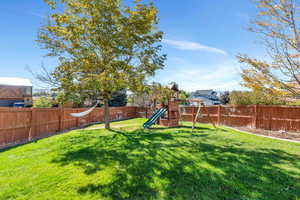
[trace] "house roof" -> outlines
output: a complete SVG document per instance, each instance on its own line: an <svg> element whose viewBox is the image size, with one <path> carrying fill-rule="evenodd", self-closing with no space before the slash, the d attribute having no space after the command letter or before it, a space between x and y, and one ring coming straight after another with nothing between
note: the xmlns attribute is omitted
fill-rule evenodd
<svg viewBox="0 0 300 200"><path fill-rule="evenodd" d="M211 90L196 90L196 91L191 93L191 95L199 96L200 95L210 95L215 91Z"/></svg>
<svg viewBox="0 0 300 200"><path fill-rule="evenodd" d="M31 80L23 78L11 77L0 77L0 85L5 86L32 86L32 84Z"/></svg>

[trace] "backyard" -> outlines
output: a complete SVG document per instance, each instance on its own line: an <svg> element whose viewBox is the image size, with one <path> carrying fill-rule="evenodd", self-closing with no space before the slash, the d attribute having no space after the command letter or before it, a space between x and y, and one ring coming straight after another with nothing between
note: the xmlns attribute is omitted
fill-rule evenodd
<svg viewBox="0 0 300 200"><path fill-rule="evenodd" d="M196 130L192 132L190 123L182 123L180 127L174 128L155 127L148 130L140 129L145 119L135 119L112 123L112 131L105 130L102 125L96 125L47 138L38 141L0 151L0 199L109 199L203 199L270 200L281 199L300 200L300 144L270 139L242 133L223 127L214 128L210 125L198 124Z"/></svg>

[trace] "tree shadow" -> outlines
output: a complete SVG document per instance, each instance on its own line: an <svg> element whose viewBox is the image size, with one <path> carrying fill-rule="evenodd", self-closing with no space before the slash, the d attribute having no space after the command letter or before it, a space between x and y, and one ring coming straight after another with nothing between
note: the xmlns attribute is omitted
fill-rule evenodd
<svg viewBox="0 0 300 200"><path fill-rule="evenodd" d="M74 165L83 169L84 173L89 176L111 167L113 176L111 182L106 183L96 180L78 188L77 191L80 195L93 194L116 200L121 199L226 199L254 199L295 199L300 198L300 173L296 170L300 165L299 155L295 155L276 149L251 149L244 147L239 143L216 144L202 139L210 134L192 134L184 132L176 133L159 132L164 129L152 130L143 130L125 131L113 128L111 135L105 136L95 135L96 131L84 132L66 139L65 144L68 148L63 148L59 155L53 162L62 165ZM282 169L285 164L289 164L289 171Z"/></svg>
<svg viewBox="0 0 300 200"><path fill-rule="evenodd" d="M165 130L180 129L192 129L192 126L184 125L179 125L181 126L169 127L158 127L150 128L150 130ZM198 127L194 127L194 130L215 130L215 128L202 127L196 126Z"/></svg>

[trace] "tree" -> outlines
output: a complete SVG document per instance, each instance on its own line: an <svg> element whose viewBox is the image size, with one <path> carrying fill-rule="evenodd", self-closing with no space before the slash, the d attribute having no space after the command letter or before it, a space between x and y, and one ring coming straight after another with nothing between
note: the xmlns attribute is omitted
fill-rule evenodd
<svg viewBox="0 0 300 200"><path fill-rule="evenodd" d="M103 100L104 108L104 112L105 128L109 129L109 101L114 93L122 89L129 89L132 91L137 91L143 89L146 77L154 75L156 70L163 68L166 56L160 54L161 48L160 44L163 33L155 29L158 22L156 9L152 3L147 4L143 3L139 0L134 0L132 7L122 5L122 0L44 0L53 10L48 23L42 27L39 33L38 40L42 47L49 50L48 56L53 56L58 58L59 64L51 74L52 79L59 83L56 88L62 92L66 100L70 96L79 95L96 96L98 99Z"/></svg>
<svg viewBox="0 0 300 200"><path fill-rule="evenodd" d="M33 101L33 107L36 108L51 108L52 106L52 102L53 104L51 97L47 97L41 96L43 97L40 97Z"/></svg>
<svg viewBox="0 0 300 200"><path fill-rule="evenodd" d="M150 84L148 87L148 91L147 92L150 98L154 101L161 103L162 105L166 105L168 104L168 100L170 100L170 98L174 96L175 92L175 91L171 89L167 86L165 86L159 83L153 82L151 86Z"/></svg>
<svg viewBox="0 0 300 200"><path fill-rule="evenodd" d="M225 104L224 105L229 103L230 101L230 94L227 90L226 92L223 92L220 96L220 100L221 104Z"/></svg>
<svg viewBox="0 0 300 200"><path fill-rule="evenodd" d="M180 104L184 105L188 105L189 104L188 101L189 95L190 97L189 93L183 90L180 90L179 93Z"/></svg>
<svg viewBox="0 0 300 200"><path fill-rule="evenodd" d="M241 72L244 86L256 91L262 92L271 96L273 95L280 96L292 96L299 95L299 91L296 87L300 85L300 76L296 76L300 73L300 64L299 60L300 56L300 34L299 23L300 5L298 0L257 0L258 14L249 30L259 34L266 49L271 58L271 62L264 61L252 58L247 55L238 55L237 57L241 63L244 63L246 67Z"/></svg>
<svg viewBox="0 0 300 200"><path fill-rule="evenodd" d="M127 97L126 90L124 89L118 91L113 94L112 93L112 97L109 101L109 106L113 107L117 107L126 106L127 102Z"/></svg>
<svg viewBox="0 0 300 200"><path fill-rule="evenodd" d="M250 105L254 104L269 105L280 105L288 103L284 100L276 96L272 96L262 92L256 91L232 91L229 96L230 100L230 104L239 105Z"/></svg>

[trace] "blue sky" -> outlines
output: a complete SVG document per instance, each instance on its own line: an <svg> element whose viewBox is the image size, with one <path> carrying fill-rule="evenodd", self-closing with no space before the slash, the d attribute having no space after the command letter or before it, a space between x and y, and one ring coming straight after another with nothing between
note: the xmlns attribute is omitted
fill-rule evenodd
<svg viewBox="0 0 300 200"><path fill-rule="evenodd" d="M166 84L172 81L179 83L180 88L190 91L198 89L206 89L225 90L242 89L239 85L240 79L239 75L240 65L234 57L239 53L245 53L260 58L265 56L264 52L257 42L256 34L250 33L245 29L251 17L255 15L255 7L252 0L188 0L184 1L178 0L153 0L159 11L159 16L160 20L159 29L165 33L163 43L163 52L169 56L164 70L159 70L153 80ZM36 38L38 29L44 20L46 15L49 11L42 0L10 0L8 1L2 1L0 5L0 25L1 29L0 36L0 76L33 78L26 68L38 72L42 63L49 69L54 68L56 60L44 57L45 51L41 50L36 42ZM33 80L36 88L41 85Z"/></svg>

